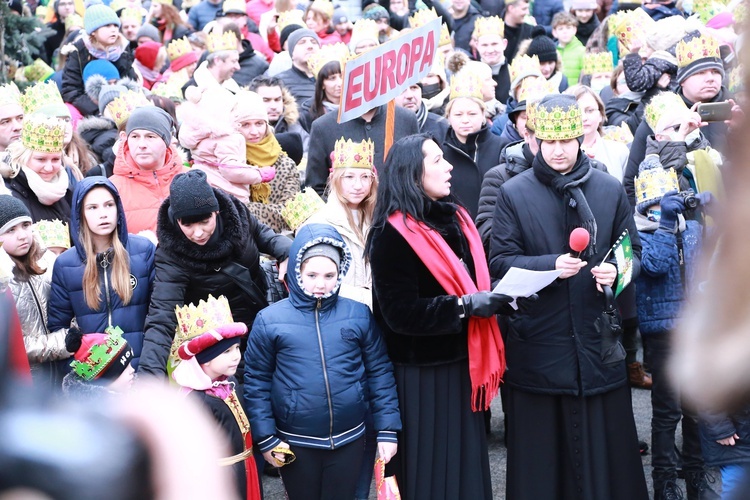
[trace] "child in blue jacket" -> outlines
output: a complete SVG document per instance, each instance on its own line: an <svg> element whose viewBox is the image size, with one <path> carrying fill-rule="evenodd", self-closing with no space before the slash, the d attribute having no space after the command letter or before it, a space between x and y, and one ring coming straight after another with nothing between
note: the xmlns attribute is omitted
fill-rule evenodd
<svg viewBox="0 0 750 500"><path fill-rule="evenodd" d="M350 253L339 233L331 226L312 223L300 229L291 247L288 277L289 297L261 311L253 324L245 356L245 400L254 439L267 462L281 468L281 475L289 499L353 498L362 465L366 409L370 406L376 431L380 458L387 463L397 450L397 432L402 430L393 369L377 326L368 307L363 304L338 296L342 278L350 264Z"/></svg>

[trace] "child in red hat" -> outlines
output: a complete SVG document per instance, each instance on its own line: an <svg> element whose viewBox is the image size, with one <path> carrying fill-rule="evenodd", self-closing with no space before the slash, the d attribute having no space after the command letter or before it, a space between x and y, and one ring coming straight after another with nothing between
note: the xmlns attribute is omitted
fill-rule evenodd
<svg viewBox="0 0 750 500"><path fill-rule="evenodd" d="M107 333L82 334L78 328L70 328L65 338L66 348L69 352L75 352L74 360L71 364L73 371L67 374L63 380L63 390L65 394L82 395L92 395L104 390L114 393L126 392L132 385L135 371L131 364L134 356L133 349L122 336L122 330L117 327L107 329Z"/></svg>

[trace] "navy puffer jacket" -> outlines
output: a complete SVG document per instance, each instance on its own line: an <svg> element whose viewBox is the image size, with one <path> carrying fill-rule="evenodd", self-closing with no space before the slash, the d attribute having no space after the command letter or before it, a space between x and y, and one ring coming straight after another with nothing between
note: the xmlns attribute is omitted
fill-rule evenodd
<svg viewBox="0 0 750 500"><path fill-rule="evenodd" d="M154 262L155 246L146 238L128 233L124 212L119 194L113 184L105 177L90 177L80 181L73 195L73 207L71 211L71 232L74 246L59 256L54 264L51 289L48 305L48 324L51 331L70 327L71 320L75 317L79 327L84 334L101 333L109 326L116 326L122 329L125 338L134 350L133 367L137 369L143 343L144 324L148 309L155 272ZM84 296L82 283L87 257L80 241L80 220L84 198L91 190L103 186L113 193L118 211L117 236L127 251L130 258L130 279L134 294L126 306L111 285L111 270L99 267L100 288L102 295L99 308L95 310L88 307ZM100 262L102 254L98 255Z"/></svg>
<svg viewBox="0 0 750 500"><path fill-rule="evenodd" d="M291 247L288 269L289 297L266 308L258 314L251 330L245 355L244 397L254 438L262 452L272 449L282 440L291 445L333 450L363 436L365 413L369 402L379 441L396 442L396 433L401 427L393 369L379 330L368 307L361 303L338 296L342 276L348 269L351 256L341 236L331 225L311 224L300 229ZM319 243L328 243L341 249L342 257L338 282L334 290L320 299L303 290L301 280L301 257L308 248Z"/></svg>

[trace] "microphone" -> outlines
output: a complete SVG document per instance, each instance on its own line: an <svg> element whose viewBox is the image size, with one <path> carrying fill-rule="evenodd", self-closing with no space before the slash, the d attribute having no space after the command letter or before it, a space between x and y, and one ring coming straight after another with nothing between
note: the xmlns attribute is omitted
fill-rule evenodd
<svg viewBox="0 0 750 500"><path fill-rule="evenodd" d="M576 258L579 258L582 251L586 249L589 243L590 239L590 233L585 229L580 227L574 229L571 233L569 239L569 245L572 251L577 252Z"/></svg>

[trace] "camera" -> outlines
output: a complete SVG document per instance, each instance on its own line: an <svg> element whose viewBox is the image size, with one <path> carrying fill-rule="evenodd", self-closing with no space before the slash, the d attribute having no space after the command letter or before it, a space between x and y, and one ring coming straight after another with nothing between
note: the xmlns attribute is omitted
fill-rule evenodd
<svg viewBox="0 0 750 500"><path fill-rule="evenodd" d="M701 199L695 193L692 189L688 189L688 190L677 193L682 197L685 207L689 209L694 209L698 207L701 203Z"/></svg>

